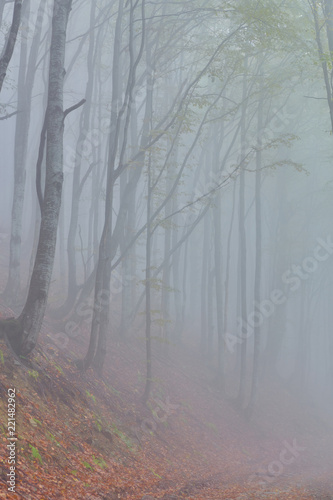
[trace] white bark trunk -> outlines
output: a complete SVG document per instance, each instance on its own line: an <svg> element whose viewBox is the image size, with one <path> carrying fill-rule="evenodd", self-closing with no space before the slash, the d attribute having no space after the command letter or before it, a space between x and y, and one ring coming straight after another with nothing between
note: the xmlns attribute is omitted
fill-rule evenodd
<svg viewBox="0 0 333 500"><path fill-rule="evenodd" d="M27 354L33 350L36 344L43 319L45 311L53 267L56 244L57 230L60 209L63 178L63 123L64 119L63 106L63 89L66 30L72 0L55 0L52 24L52 33L50 53L49 81L47 115L46 173L44 198L39 239L33 272L31 278L26 304L18 320L21 328L18 350L23 354Z"/></svg>

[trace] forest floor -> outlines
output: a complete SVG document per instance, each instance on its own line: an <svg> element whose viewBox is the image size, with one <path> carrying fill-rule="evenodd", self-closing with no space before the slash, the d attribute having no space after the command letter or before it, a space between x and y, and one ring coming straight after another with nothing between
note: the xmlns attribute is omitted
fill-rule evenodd
<svg viewBox="0 0 333 500"><path fill-rule="evenodd" d="M5 344L0 345L1 445L0 498L33 500L64 499L130 499L134 500L175 499L313 499L324 500L333 499L333 426L314 410L305 409L286 389L272 382L269 390L260 392L257 408L250 423L214 388L212 372L189 347L180 346L167 357L158 351L153 358L154 383L149 408L140 403L144 385L144 339L110 342L103 381L91 369L84 373L78 372L74 363L76 358L83 355L86 343L81 338L71 341L65 352L54 347L50 333L54 327L46 321L30 367L19 364ZM8 456L7 401L9 388L16 389L16 493L8 492ZM3 317L8 316L8 311L1 309Z"/></svg>

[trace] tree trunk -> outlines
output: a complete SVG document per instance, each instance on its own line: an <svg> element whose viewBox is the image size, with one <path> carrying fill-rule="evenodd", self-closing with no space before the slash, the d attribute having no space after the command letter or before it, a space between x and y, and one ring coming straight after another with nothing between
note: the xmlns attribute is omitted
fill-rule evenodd
<svg viewBox="0 0 333 500"><path fill-rule="evenodd" d="M217 381L218 385L222 390L223 386L223 292L222 269L222 245L221 196L220 190L219 192L218 190L215 199L215 205L213 209L214 225L214 254L215 276L216 309L217 341ZM219 153L220 147L217 143L215 147L216 150L214 156L214 168L215 174L217 174L219 165Z"/></svg>
<svg viewBox="0 0 333 500"><path fill-rule="evenodd" d="M71 213L67 244L68 266L68 294L67 303L63 305L65 313L68 312L68 304L72 305L73 299L77 293L77 286L76 240L79 217L80 196L82 192L81 175L81 171L82 157L84 153L84 147L89 129L91 112L91 105L93 93L94 71L94 55L95 37L94 33L95 17L95 2L92 2L90 13L90 31L87 67L88 79L85 96L86 100L86 104L82 110L80 122L80 129L75 154L75 164L73 176Z"/></svg>
<svg viewBox="0 0 333 500"><path fill-rule="evenodd" d="M147 208L147 229L146 252L146 274L145 278L146 306L146 383L142 401L147 402L150 394L152 378L152 363L151 340L151 227L150 223L151 211L151 198L152 194L151 189L151 154L148 163L148 185Z"/></svg>
<svg viewBox="0 0 333 500"><path fill-rule="evenodd" d="M247 277L246 254L246 241L245 218L245 172L244 165L241 165L239 187L239 234L240 256L240 289L241 311L241 317L242 323L241 330L244 331L243 325L247 325ZM246 387L246 373L247 351L247 338L246 333L243 336L241 347L241 349L240 383L238 397L238 403L240 407L244 403ZM243 81L242 112L241 135L241 162L245 161L246 119L246 112L247 104L246 100L247 90L247 78L246 74L247 68L247 58L245 58L245 64Z"/></svg>
<svg viewBox="0 0 333 500"><path fill-rule="evenodd" d="M262 139L263 117L263 91L261 87L261 94L258 106L258 118L257 129L258 133L257 140L256 165L255 184L255 216L256 232L255 237L256 243L255 266L254 299L255 304L260 304L261 271L262 261L261 263L262 246L261 239L262 239L261 216L261 179L262 157ZM252 385L250 397L247 409L248 416L251 416L253 411L256 400L259 382L260 368L260 348L261 334L260 325L258 322L254 327L254 350L252 376Z"/></svg>
<svg viewBox="0 0 333 500"><path fill-rule="evenodd" d="M115 117L116 121L111 123L111 132L114 136L111 141L112 146L111 161L109 165L110 187L107 180L105 228L108 236L103 240L104 252L102 261L103 283L103 288L98 290L95 286L95 308L99 306L96 300L101 293L107 298L101 307L99 331L98 340L94 364L101 376L106 354L106 342L108 331L110 303L110 286L112 267L112 261L116 250L121 242L116 232L117 225L121 234L128 209L129 199L124 195L125 204L123 210L119 209L115 230L111 234L112 226L112 211L114 183L120 169L120 173L124 171L124 159L128 138L133 99L133 94L136 81L136 72L137 66L142 57L145 39L145 0L142 0L142 31L140 48L136 59L134 61L134 21L133 17L135 7L131 4L129 16L129 45L130 59L128 79L124 100L120 110ZM148 68L147 85L147 101L146 110L149 110L149 123L144 124L141 143L145 146L147 140L152 108L151 97L153 83L150 68ZM128 184L135 186L141 171L139 167L133 174ZM118 170L114 171L118 143L119 151ZM117 80L120 74L118 69L114 74ZM123 137L120 144L119 137L120 131ZM116 98L119 98L119 88L116 93ZM142 163L146 153L142 152ZM119 57L121 47L119 45ZM121 62L118 57L117 63Z"/></svg>
<svg viewBox="0 0 333 500"><path fill-rule="evenodd" d="M209 262L210 238L209 239L210 229L210 214L209 212L203 220L204 228L203 243L202 252L203 258L201 276L201 291L200 289L201 297L201 327L200 350L201 354L205 359L207 352L208 324L207 302L208 280L208 276L209 270L208 266Z"/></svg>
<svg viewBox="0 0 333 500"><path fill-rule="evenodd" d="M35 348L42 323L45 311L53 267L56 244L58 220L60 211L63 177L63 133L64 123L63 100L64 61L65 53L67 24L72 1L68 0L63 1L55 0L52 23L52 35L51 39L47 115L46 123L47 131L46 158L46 173L44 197L39 238L34 267L32 274L26 303L18 319L11 322L3 322L2 326L14 349L22 355L27 355Z"/></svg>
<svg viewBox="0 0 333 500"><path fill-rule="evenodd" d="M18 114L16 118L15 143L14 156L14 188L12 208L11 234L10 245L9 273L7 283L4 292L5 299L11 304L15 305L19 300L21 272L21 248L22 220L24 203L26 172L26 164L31 108L31 101L32 93L35 77L35 71L40 43L42 27L42 22L45 4L45 0L42 0L38 10L36 27L30 52L29 59L27 56L27 26L24 25L29 23L29 8L30 2L26 2L23 24L18 82Z"/></svg>

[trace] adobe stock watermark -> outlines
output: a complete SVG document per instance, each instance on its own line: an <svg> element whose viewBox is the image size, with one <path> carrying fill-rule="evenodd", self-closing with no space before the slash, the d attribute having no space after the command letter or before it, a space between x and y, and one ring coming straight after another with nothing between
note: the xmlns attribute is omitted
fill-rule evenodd
<svg viewBox="0 0 333 500"><path fill-rule="evenodd" d="M117 115L119 111L118 107L120 103L116 102L111 102L108 116L103 117L98 121L98 126L92 127L89 126L81 128L79 132L79 138L76 143L75 147L69 144L64 145L63 173L68 174L73 174L74 171L81 163L84 159L91 167L94 160L94 152L104 144L106 145L108 140L111 140L118 126L118 122L111 123L111 115L113 111ZM136 96L139 92L137 89L132 98L128 103L127 106L129 113L136 110L136 104L135 100ZM135 158L136 154L133 158L128 160L128 165ZM83 106L87 106L86 102Z"/></svg>
<svg viewBox="0 0 333 500"><path fill-rule="evenodd" d="M150 434L156 431L158 423L165 423L172 414L176 412L180 405L170 403L169 397L167 397L165 402L162 402L160 399L154 398L151 400L155 403L155 407L152 411L152 419L144 419L141 423L140 428L144 434Z"/></svg>
<svg viewBox="0 0 333 500"><path fill-rule="evenodd" d="M300 446L297 444L296 439L293 439L292 445L285 441L283 443L284 448L281 451L279 455L279 459L273 461L268 464L267 468L259 468L257 472L251 475L248 480L251 483L256 486L260 486L264 488L269 484L274 482L285 472L285 468L295 463L296 459L298 459L305 450L306 452L306 447Z"/></svg>
<svg viewBox="0 0 333 500"><path fill-rule="evenodd" d="M94 154L94 150L95 150L102 145L104 139L105 141L111 132L110 121L107 117L101 120L98 128L92 128L94 129L87 128L80 131L80 138L77 142L75 148L68 143L64 148L64 159L63 170L65 174L68 173L72 174L74 171L76 166L81 163L82 160L86 160L89 163L93 162Z"/></svg>
<svg viewBox="0 0 333 500"><path fill-rule="evenodd" d="M245 340L250 338L254 334L254 329L262 325L265 319L270 318L275 312L278 307L286 302L289 294L280 289L273 289L269 297L258 303L254 302L254 309L248 314L246 319L239 317L237 320L237 335L229 333L225 334L224 338L228 351L234 354L236 345L242 344ZM304 258L301 264L297 265L294 264L282 274L282 282L289 287L288 290L293 293L300 288L302 281L308 280L311 275L316 272L320 264L328 259L333 253L333 242L330 234L325 241L323 238L317 238L317 245L314 250L312 256Z"/></svg>

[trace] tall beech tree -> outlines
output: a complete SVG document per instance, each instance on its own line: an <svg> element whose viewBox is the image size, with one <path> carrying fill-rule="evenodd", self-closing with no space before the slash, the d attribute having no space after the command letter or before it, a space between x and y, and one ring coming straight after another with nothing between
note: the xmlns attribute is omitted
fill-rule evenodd
<svg viewBox="0 0 333 500"><path fill-rule="evenodd" d="M20 354L25 355L29 354L35 347L43 320L46 307L54 260L63 180L63 141L64 121L67 113L63 110L63 83L65 71L64 67L67 25L72 3L72 0L55 0L52 21L52 34L51 38L49 72L47 109L45 121L46 125L46 168L39 238L35 261L25 305L18 319L11 319L0 323L2 335L6 335L14 350Z"/></svg>

